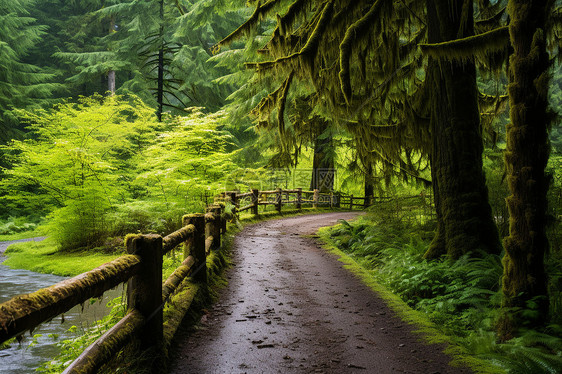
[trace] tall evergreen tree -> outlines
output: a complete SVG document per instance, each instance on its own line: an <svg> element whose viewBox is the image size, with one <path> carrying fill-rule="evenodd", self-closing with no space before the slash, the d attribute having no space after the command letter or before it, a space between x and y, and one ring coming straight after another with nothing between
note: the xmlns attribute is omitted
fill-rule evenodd
<svg viewBox="0 0 562 374"><path fill-rule="evenodd" d="M40 42L45 33L46 27L38 24L35 19L29 16L29 11L35 4L35 0L0 0L0 132L0 141L4 142L12 138L22 129L18 127L18 121L13 113L13 109L20 108L38 106L51 95L52 91L57 88L57 84L47 83L53 76L43 71L37 66L23 61L32 48Z"/></svg>
<svg viewBox="0 0 562 374"><path fill-rule="evenodd" d="M510 19L509 29L513 51L510 57L508 90L510 103L510 114L511 122L507 128L507 144L505 156L508 184L511 194L506 200L510 216L509 236L504 239L505 255L503 260L504 270L502 281L504 298L504 306L516 312L508 312L504 317L500 326L500 338L507 339L513 336L514 330L525 323L535 325L545 323L548 310L548 304L544 258L549 245L545 230L546 222L547 194L549 182L545 169L549 156L550 148L548 136L551 118L547 110L548 100L550 58L547 52L547 21L552 11L553 2L510 0L508 7ZM527 313L523 319L521 311L531 308L537 313Z"/></svg>
<svg viewBox="0 0 562 374"><path fill-rule="evenodd" d="M442 223L429 256L447 254L454 259L465 253L481 250L499 252L500 244L488 204L481 162L482 143L479 124L474 68L470 63L456 64L444 63L443 70L454 68L443 75L430 73L423 82L420 74L426 63L418 45L427 41L427 28L429 24L439 30L439 42L473 34L471 2L456 0L439 2L436 16L430 16L424 1L332 1L294 0L286 8L281 1L271 0L266 2L257 2L253 16L218 45L225 45L256 28L264 17L278 12L276 26L261 53L266 56L247 66L255 68L259 76L281 77L280 88L272 93L261 107L278 119L278 127L282 132L284 115L278 113L291 106L285 104L290 95L298 95L295 82L315 87L310 99L313 114L331 117L331 123L343 126L358 140L357 151L361 160L369 160L374 165L384 165L386 175L397 173L418 179L417 163L412 157L420 154L433 155L430 159L436 187L434 191ZM477 194L462 190L464 180L470 181ZM457 158L456 166L447 165L447 154ZM466 155L462 144L466 135L471 136ZM441 96L430 94L436 84L441 88ZM461 88L460 92L449 97L446 90ZM467 119L458 119L457 114L467 115ZM478 44L486 37L477 36ZM450 207L446 213L441 210L444 206ZM467 101L471 105L463 110Z"/></svg>
<svg viewBox="0 0 562 374"><path fill-rule="evenodd" d="M451 258L457 258L469 251L481 250L491 253L500 253L499 237L492 215L482 164L483 145L476 85L476 69L473 59L465 62L430 58L427 73L426 83L431 89L431 131L433 148L430 157L437 221L437 232L425 256L433 259L447 253ZM473 10L471 1L467 1L427 1L428 42L436 44L474 35Z"/></svg>

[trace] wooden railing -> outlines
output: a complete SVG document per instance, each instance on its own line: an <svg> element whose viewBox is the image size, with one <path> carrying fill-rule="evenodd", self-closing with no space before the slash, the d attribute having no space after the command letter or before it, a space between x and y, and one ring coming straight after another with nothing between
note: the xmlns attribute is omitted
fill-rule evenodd
<svg viewBox="0 0 562 374"><path fill-rule="evenodd" d="M219 195L215 202L219 201L233 204L236 212L243 212L251 209L251 214L258 215L260 205L261 206L273 205L278 212L281 212L283 205L291 204L295 205L296 209L301 209L304 205L308 205L313 208L324 207L332 208L336 207L340 207L341 194L332 192L326 193L321 193L318 189L309 191L298 188L296 189L281 189L261 191L254 189L250 192L244 193L240 193L237 191L227 191Z"/></svg>
<svg viewBox="0 0 562 374"><path fill-rule="evenodd" d="M127 315L90 346L67 368L63 373L96 373L98 369L135 337L139 338L141 350L151 349L161 353L166 347L165 337L173 336L182 318L174 318L178 322L163 321L163 307L178 290L190 287L196 291L207 283L206 261L209 254L220 247L221 237L226 231L226 220L223 213L223 205L213 204L207 208L207 213L184 215L182 228L164 237L154 234L129 234L125 240L126 254L95 269L29 294L18 296L0 304L0 342L16 337L90 299L99 297L106 291L127 281ZM304 191L300 188L291 190L253 191L248 193L226 192L217 198L233 204L235 213L250 210L257 215L259 206L272 205L280 213L283 205L291 204L300 209L307 204L313 207L339 207L343 197L333 193L324 194L317 191ZM164 255L183 243L184 247L182 264L162 283L162 264ZM351 197L349 207L357 206L353 201L361 198ZM190 300L184 308L184 312L189 308Z"/></svg>

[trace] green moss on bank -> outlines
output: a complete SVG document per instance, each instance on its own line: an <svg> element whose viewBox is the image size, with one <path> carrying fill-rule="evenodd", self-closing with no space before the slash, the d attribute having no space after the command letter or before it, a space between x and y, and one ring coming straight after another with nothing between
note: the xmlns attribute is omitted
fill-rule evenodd
<svg viewBox="0 0 562 374"><path fill-rule="evenodd" d="M331 253L337 256L339 261L343 263L345 268L360 278L362 282L368 286L382 298L386 301L387 305L404 321L416 327L415 332L420 334L424 341L430 344L444 344L445 348L444 352L452 358L451 365L457 367L464 366L468 366L477 373L495 374L504 373L506 372L496 367L492 367L486 362L468 354L459 346L454 344L452 340L447 336L438 331L433 323L427 319L423 313L411 309L398 295L394 294L377 282L369 271L361 266L352 258L337 248L329 233L330 227L324 227L319 230L318 235L324 243L324 247Z"/></svg>
<svg viewBox="0 0 562 374"><path fill-rule="evenodd" d="M9 246L5 253L8 258L2 263L12 268L23 269L41 273L52 274L63 276L75 276L93 269L105 263L113 260L119 257L121 253L108 254L99 252L88 251L68 253L69 252L58 252L56 244L52 240L46 239L43 241L37 242L33 241L29 242L16 243Z"/></svg>

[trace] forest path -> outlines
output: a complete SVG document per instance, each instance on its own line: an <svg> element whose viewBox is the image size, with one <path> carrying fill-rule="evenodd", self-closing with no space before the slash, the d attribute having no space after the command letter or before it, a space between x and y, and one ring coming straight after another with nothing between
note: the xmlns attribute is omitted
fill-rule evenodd
<svg viewBox="0 0 562 374"><path fill-rule="evenodd" d="M398 373L471 373L469 369L448 366L451 358L442 353L443 346L426 344L420 341L420 335L412 333L413 327L404 322L389 309L383 300L344 267L335 256L322 249L316 240L301 235L312 235L321 227L336 224L338 219L353 219L358 213L327 213L313 216L303 216L262 222L246 227L235 239L233 249L233 267L226 273L230 283L221 291L219 300L202 319L200 328L193 332L179 333L170 364L170 373L226 373Z"/></svg>

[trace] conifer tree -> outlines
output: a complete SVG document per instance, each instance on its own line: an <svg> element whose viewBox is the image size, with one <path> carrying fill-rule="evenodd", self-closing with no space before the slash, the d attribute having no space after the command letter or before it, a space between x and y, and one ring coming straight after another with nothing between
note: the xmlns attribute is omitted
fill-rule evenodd
<svg viewBox="0 0 562 374"><path fill-rule="evenodd" d="M108 90L107 80L115 75L116 93L134 92L157 109L158 114L170 110L177 112L191 106L200 106L215 110L224 104L224 100L231 90L229 86L215 86L212 80L221 75L208 60L211 56L210 47L213 41L226 35L225 25L235 25L236 18L206 12L210 2L206 0L193 1L149 0L97 0L83 7L83 13L75 16L82 21L73 23L82 26L70 40L62 46L58 45L59 51L55 56L76 68L68 81L76 87L89 87L91 91L83 94Z"/></svg>
<svg viewBox="0 0 562 374"><path fill-rule="evenodd" d="M512 337L516 329L524 325L529 326L545 324L548 313L548 303L546 275L544 264L544 257L548 248L548 241L545 230L546 224L547 193L550 182L545 172L550 150L548 135L551 119L548 109L548 99L550 58L547 52L547 24L552 23L547 21L552 13L553 2L510 0L507 8L510 18L509 30L513 51L510 56L508 93L509 93L511 123L507 127L507 144L505 156L508 184L511 194L506 200L510 216L509 236L504 239L505 255L503 260L504 270L502 281L504 298L504 306L508 311L503 317L499 327L500 337L505 340ZM535 312L524 314L525 310Z"/></svg>
<svg viewBox="0 0 562 374"><path fill-rule="evenodd" d="M427 41L428 24L444 31L435 42L456 39L457 35L471 38L473 27L471 2L456 0L440 2L437 16L430 19L425 1L332 1L294 0L285 7L281 1L272 0L264 2L255 2L255 11L247 21L218 45L226 45L256 28L264 17L276 14L277 24L261 51L263 56L250 65L260 76L279 77L279 87L261 103L259 108L278 124L279 131L283 134L284 116L280 113L291 106L286 104L299 89L292 89L300 82L314 88L309 100L314 114L330 117L331 123L344 127L358 140L356 148L359 158L367 163L384 166L385 181L393 173L420 180L419 171L423 163L419 155L427 155L431 162L437 205L440 228L428 257L435 257L446 254L455 259L465 253L478 251L499 252L500 244L488 203L481 158L482 146L474 68L470 63L457 64L453 72L442 75L429 73L423 81L426 53L422 54L419 45ZM436 148L443 155L458 156L458 164L450 165L434 156ZM461 88L461 92L450 99L446 95L447 84L452 89ZM468 155L457 145L465 140L465 135L469 135ZM489 40L486 34L472 37L479 45ZM493 51L505 45L505 37L498 43L490 43ZM443 87L441 96L431 94L435 84ZM476 192L463 191L465 178ZM444 63L443 71L455 66L450 63ZM436 136L435 132L448 129L448 133ZM459 121L455 114L461 114L469 116ZM444 206L450 207L447 212L441 211ZM287 135L284 140L294 144ZM466 102L472 104L463 111ZM445 188L453 184L459 188Z"/></svg>
<svg viewBox="0 0 562 374"><path fill-rule="evenodd" d="M37 24L35 19L29 16L29 11L35 4L35 0L0 0L0 132L0 141L4 142L15 136L22 129L18 127L18 122L12 111L16 108L39 106L57 88L56 84L48 83L52 75L44 72L38 66L25 62L24 60L32 48L41 41L47 27Z"/></svg>

